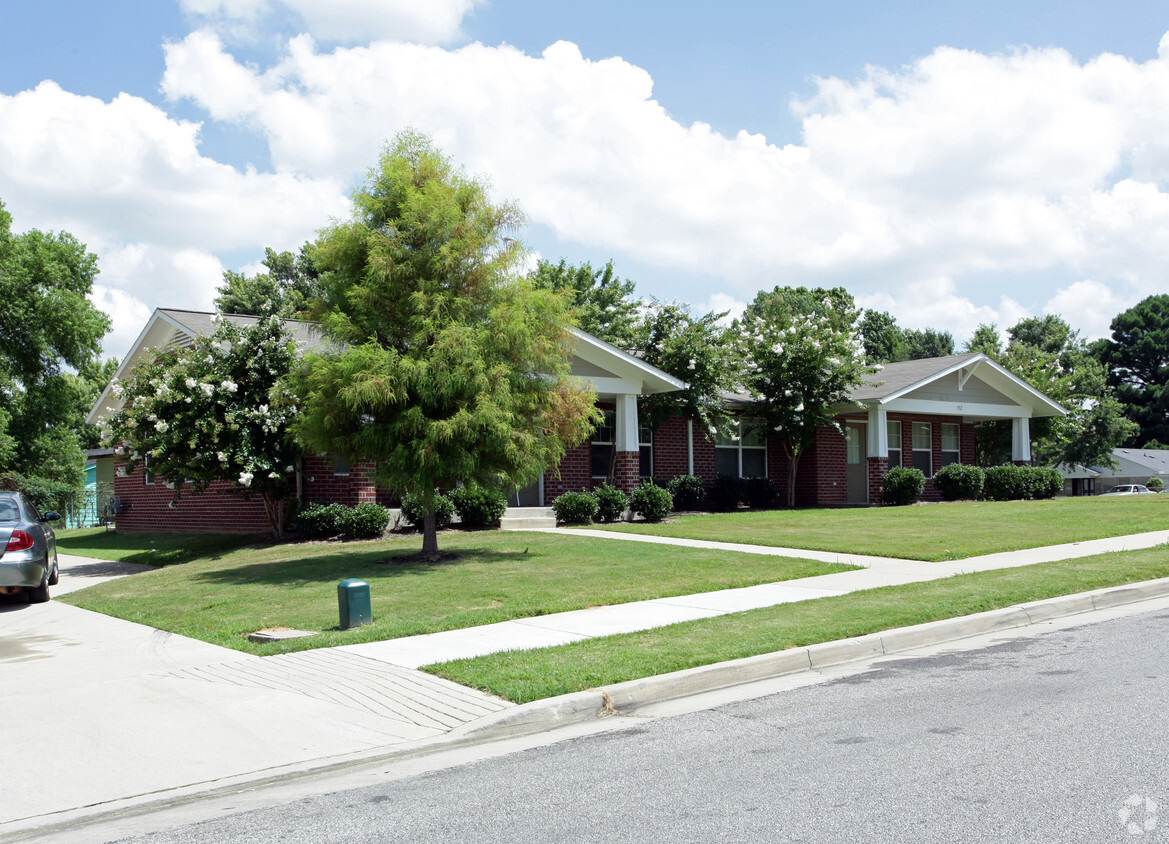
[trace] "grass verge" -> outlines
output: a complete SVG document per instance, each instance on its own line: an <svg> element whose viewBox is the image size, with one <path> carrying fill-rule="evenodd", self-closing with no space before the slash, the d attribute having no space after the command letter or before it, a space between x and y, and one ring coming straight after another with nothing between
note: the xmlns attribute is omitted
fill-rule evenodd
<svg viewBox="0 0 1169 844"><path fill-rule="evenodd" d="M880 588L668 626L643 632L593 639L554 648L501 653L427 666L422 670L520 703L704 665L991 610L1025 602L1169 576L1169 546L950 577L930 582Z"/></svg>
<svg viewBox="0 0 1169 844"><path fill-rule="evenodd" d="M849 570L854 567L803 560L556 535L488 532L444 534L439 547L459 556L433 564L407 559L421 548L418 536L366 542L253 545L119 579L61 597L63 602L221 645L261 655L415 635L596 606L731 588ZM339 631L336 583L352 576L370 583L373 623L356 629ZM316 636L268 644L249 643L246 634L274 626L319 632Z"/></svg>
<svg viewBox="0 0 1169 844"><path fill-rule="evenodd" d="M60 529L56 532L59 553L158 566L168 566L204 558L219 559L226 553L252 544L272 544L265 537L215 534L118 533L100 528Z"/></svg>
<svg viewBox="0 0 1169 844"><path fill-rule="evenodd" d="M605 525L603 529L681 538L742 543L934 561L960 559L977 555L1169 529L1169 495L1151 495L1122 498L1060 498L1044 501L990 502L953 502L904 507L754 511L679 516L667 523Z"/></svg>

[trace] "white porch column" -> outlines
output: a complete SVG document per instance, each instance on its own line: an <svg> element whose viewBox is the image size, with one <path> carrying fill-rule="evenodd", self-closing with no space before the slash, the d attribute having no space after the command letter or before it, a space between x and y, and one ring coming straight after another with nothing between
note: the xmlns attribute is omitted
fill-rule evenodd
<svg viewBox="0 0 1169 844"><path fill-rule="evenodd" d="M617 452L639 452L637 396L632 394L616 395L615 404L615 448Z"/></svg>
<svg viewBox="0 0 1169 844"><path fill-rule="evenodd" d="M867 437L867 453L869 458L888 458L888 436L887 411L877 406L869 408L868 414Z"/></svg>
<svg viewBox="0 0 1169 844"><path fill-rule="evenodd" d="M693 425L693 419L688 419L687 432L688 458L688 474L694 475L694 448Z"/></svg>
<svg viewBox="0 0 1169 844"><path fill-rule="evenodd" d="M1013 418L1012 423L1012 461L1030 462L1031 458L1029 427L1029 418Z"/></svg>

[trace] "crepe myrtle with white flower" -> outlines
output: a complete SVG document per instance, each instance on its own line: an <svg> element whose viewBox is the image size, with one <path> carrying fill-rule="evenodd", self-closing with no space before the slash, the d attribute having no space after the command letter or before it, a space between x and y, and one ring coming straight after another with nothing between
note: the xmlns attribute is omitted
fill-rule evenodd
<svg viewBox="0 0 1169 844"><path fill-rule="evenodd" d="M824 289L777 287L771 291L761 291L732 328L739 336L744 359L751 362L746 368L743 385L751 398L746 414L763 419L770 437L788 457L787 506L794 506L797 466L802 453L814 442L817 427L826 426L842 430L833 415L833 407L847 401L848 394L872 368L866 365L858 324L859 313L850 294L842 288Z"/></svg>
<svg viewBox="0 0 1169 844"><path fill-rule="evenodd" d="M162 350L153 361L138 367L112 389L125 405L103 424L103 439L125 463L124 473L133 473L150 456L150 471L174 488L174 502L186 491L201 493L214 482L226 482L231 494L262 499L274 536L283 534L285 503L296 489L295 468L302 452L288 435L288 425L298 412L296 398L279 383L295 360L295 350L279 319L272 317L244 326L218 319L213 335L197 338L191 347Z"/></svg>

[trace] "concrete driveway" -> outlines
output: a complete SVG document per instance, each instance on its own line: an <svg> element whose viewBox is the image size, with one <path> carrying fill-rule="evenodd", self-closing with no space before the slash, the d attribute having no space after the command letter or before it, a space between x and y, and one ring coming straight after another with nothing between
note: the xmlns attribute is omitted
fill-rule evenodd
<svg viewBox="0 0 1169 844"><path fill-rule="evenodd" d="M5 763L0 766L0 834L51 822L56 813L136 798L149 799L246 775L351 755L438 736L465 722L511 705L430 676L347 654L342 666L288 657L256 657L52 601L38 606L13 598L0 606L0 703L6 734ZM143 567L61 555L61 584L53 590L57 596L114 577L135 576Z"/></svg>

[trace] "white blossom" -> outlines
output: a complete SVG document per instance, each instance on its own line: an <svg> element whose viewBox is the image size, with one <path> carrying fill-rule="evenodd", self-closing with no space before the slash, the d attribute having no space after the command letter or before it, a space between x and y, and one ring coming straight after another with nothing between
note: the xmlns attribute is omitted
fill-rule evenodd
<svg viewBox="0 0 1169 844"><path fill-rule="evenodd" d="M235 382L229 380L225 380L221 383L221 387L229 393L233 394L237 392L238 386Z"/></svg>
<svg viewBox="0 0 1169 844"><path fill-rule="evenodd" d="M239 483L246 487L250 486L254 475L250 472L242 472L239 476Z"/></svg>
<svg viewBox="0 0 1169 844"><path fill-rule="evenodd" d="M193 378L187 378L184 383L188 389L194 389L197 383L197 381Z"/></svg>
<svg viewBox="0 0 1169 844"><path fill-rule="evenodd" d="M154 429L160 433L164 433L168 430L169 424L163 420L158 420L154 425Z"/></svg>
<svg viewBox="0 0 1169 844"><path fill-rule="evenodd" d="M213 393L214 388L213 385L206 383L200 383L199 386L205 396L210 397Z"/></svg>
<svg viewBox="0 0 1169 844"><path fill-rule="evenodd" d="M218 460L222 463L228 463L228 458L225 452L219 451L217 455Z"/></svg>

